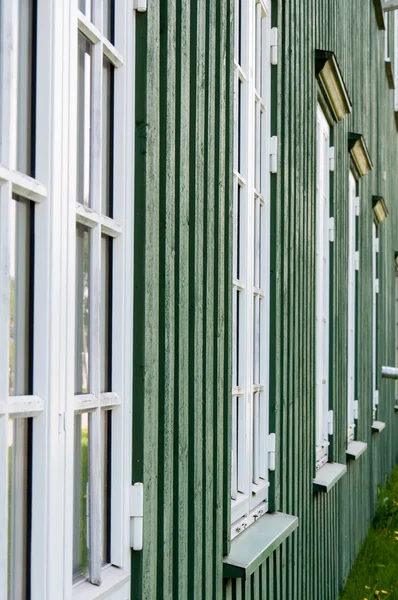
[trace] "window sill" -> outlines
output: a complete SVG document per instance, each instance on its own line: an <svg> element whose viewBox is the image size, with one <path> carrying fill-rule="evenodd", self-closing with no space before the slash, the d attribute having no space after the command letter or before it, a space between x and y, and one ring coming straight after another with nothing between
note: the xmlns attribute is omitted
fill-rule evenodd
<svg viewBox="0 0 398 600"><path fill-rule="evenodd" d="M289 515L279 512L267 513L234 539L231 543L231 553L223 558L223 578L240 578L247 579L274 551L298 526L298 517Z"/></svg>
<svg viewBox="0 0 398 600"><path fill-rule="evenodd" d="M346 452L347 460L353 460L355 461L366 451L367 447L367 443L362 442L358 441L353 441L348 444L347 450Z"/></svg>
<svg viewBox="0 0 398 600"><path fill-rule="evenodd" d="M115 592L129 582L130 576L126 571L113 566L109 566L102 571L102 582L100 586L96 586L86 581L84 581L78 584L73 588L72 597L73 600L98 600L109 597L109 592Z"/></svg>
<svg viewBox="0 0 398 600"><path fill-rule="evenodd" d="M384 422L378 421L374 421L372 424L372 432L375 433L380 433L384 429L386 424Z"/></svg>
<svg viewBox="0 0 398 600"><path fill-rule="evenodd" d="M328 493L334 486L337 482L347 471L347 466L345 465L333 462L327 462L324 466L320 468L313 480L313 492L321 492Z"/></svg>

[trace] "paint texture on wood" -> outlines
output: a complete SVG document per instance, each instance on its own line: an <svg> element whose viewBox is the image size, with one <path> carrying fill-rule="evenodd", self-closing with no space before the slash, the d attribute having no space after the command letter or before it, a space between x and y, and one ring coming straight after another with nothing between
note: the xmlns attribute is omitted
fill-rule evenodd
<svg viewBox="0 0 398 600"><path fill-rule="evenodd" d="M232 148L233 102L231 79L233 67L233 0L149 0L147 12L136 14L136 90L134 319L133 482L144 482L144 551L132 553L131 597L136 600L234 599L257 600L334 600L343 584L375 511L377 485L383 482L398 459L398 416L394 411L394 381L377 379L380 399L377 419L387 424L382 433L372 435L372 195L384 197L390 214L380 225L377 368L395 363L394 253L398 250L397 164L398 142L394 119L393 94L385 74L384 31L378 28L373 3L360 0L295 0L273 4L272 22L279 30L278 66L272 68L272 133L279 139L278 172L271 177L271 249L270 428L277 433L277 465L271 476L270 508L299 517L299 526L247 580L223 580L223 557L229 550L230 397L231 377ZM347 472L328 494L312 492L315 469L315 149L317 82L315 74L315 49L334 52L352 103L352 112L332 127L335 152L331 205L335 222L335 240L332 251L330 386L334 423L331 459L346 465L347 397L347 338L349 131L364 135L374 169L359 181L358 247L361 261L357 282L357 397L359 401L358 440L368 445L360 459L347 463Z"/></svg>

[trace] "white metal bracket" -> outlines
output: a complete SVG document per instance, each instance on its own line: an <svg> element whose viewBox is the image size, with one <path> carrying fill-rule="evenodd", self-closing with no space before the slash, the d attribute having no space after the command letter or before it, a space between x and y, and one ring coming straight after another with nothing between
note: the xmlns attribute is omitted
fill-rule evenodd
<svg viewBox="0 0 398 600"><path fill-rule="evenodd" d="M269 470L274 471L275 471L276 453L276 434L272 433L268 435L267 443L268 455L268 466Z"/></svg>
<svg viewBox="0 0 398 600"><path fill-rule="evenodd" d="M334 431L334 415L333 410L329 410L328 413L328 433L329 435L333 435Z"/></svg>
<svg viewBox="0 0 398 600"><path fill-rule="evenodd" d="M335 240L335 224L334 217L330 217L329 220L329 240L330 242L334 242Z"/></svg>
<svg viewBox="0 0 398 600"><path fill-rule="evenodd" d="M355 254L355 259L354 257L355 263L355 270L359 270L359 251L356 251Z"/></svg>
<svg viewBox="0 0 398 600"><path fill-rule="evenodd" d="M277 65L278 63L278 27L273 27L275 28L271 28L270 35L270 56L271 64L273 65Z"/></svg>
<svg viewBox="0 0 398 600"><path fill-rule="evenodd" d="M277 173L277 155L278 141L277 136L272 136L270 139L270 172L273 173Z"/></svg>
<svg viewBox="0 0 398 600"><path fill-rule="evenodd" d="M375 287L375 293L378 294L379 292L379 279L375 279L375 283L374 281Z"/></svg>
<svg viewBox="0 0 398 600"><path fill-rule="evenodd" d="M143 546L143 484L139 482L131 486L130 491L130 547L135 550L142 550Z"/></svg>
<svg viewBox="0 0 398 600"><path fill-rule="evenodd" d="M330 148L329 146L329 169L330 171L334 171L335 169L335 147L331 146Z"/></svg>
<svg viewBox="0 0 398 600"><path fill-rule="evenodd" d="M360 212L360 197L358 196L356 197L355 198L355 215L358 216L359 216Z"/></svg>
<svg viewBox="0 0 398 600"><path fill-rule="evenodd" d="M359 404L358 400L355 400L353 403L353 411L354 419L357 420L358 420L359 416Z"/></svg>
<svg viewBox="0 0 398 600"><path fill-rule="evenodd" d="M134 9L138 11L139 12L146 12L147 10L147 0L133 0L134 4Z"/></svg>

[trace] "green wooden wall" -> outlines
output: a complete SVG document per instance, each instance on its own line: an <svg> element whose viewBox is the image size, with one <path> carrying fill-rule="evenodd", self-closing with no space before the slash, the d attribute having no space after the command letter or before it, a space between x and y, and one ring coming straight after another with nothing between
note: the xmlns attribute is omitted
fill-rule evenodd
<svg viewBox="0 0 398 600"><path fill-rule="evenodd" d="M272 180L271 423L277 434L277 466L273 480L273 508L299 516L299 527L247 582L222 580L222 556L228 551L230 439L231 326L232 76L233 0L148 0L148 13L137 13L135 199L133 468L132 481L144 481L144 550L132 553L132 599L336 600L374 512L378 485L384 481L398 460L398 415L394 413L394 382L381 380L378 418L387 424L381 434L371 434L372 406L372 194L384 196L390 214L380 226L380 281L378 331L378 366L395 364L394 253L398 246L398 138L394 119L393 92L388 86L384 61L384 31L378 30L372 0L273 0L273 24L279 28L279 66L273 69L272 132L279 137L278 172ZM360 270L358 277L358 395L360 403L359 439L368 443L368 449L329 494L313 494L315 393L315 112L316 106L315 49L334 50L353 104L352 113L333 128L336 167L333 177L333 208L335 219L332 303L332 400L335 417L332 459L345 463L346 435L348 203L349 155L347 149L348 131L364 134L375 169L360 181L361 212L359 219Z"/></svg>

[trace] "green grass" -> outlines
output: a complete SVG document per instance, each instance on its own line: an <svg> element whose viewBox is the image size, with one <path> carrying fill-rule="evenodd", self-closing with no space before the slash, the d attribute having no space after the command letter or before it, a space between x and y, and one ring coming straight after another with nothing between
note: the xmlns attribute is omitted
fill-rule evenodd
<svg viewBox="0 0 398 600"><path fill-rule="evenodd" d="M398 465L394 470L391 478L384 488L379 487L379 495L376 515L365 540L361 548L357 559L349 575L344 592L340 595L340 600L369 600L380 599L398 600Z"/></svg>

